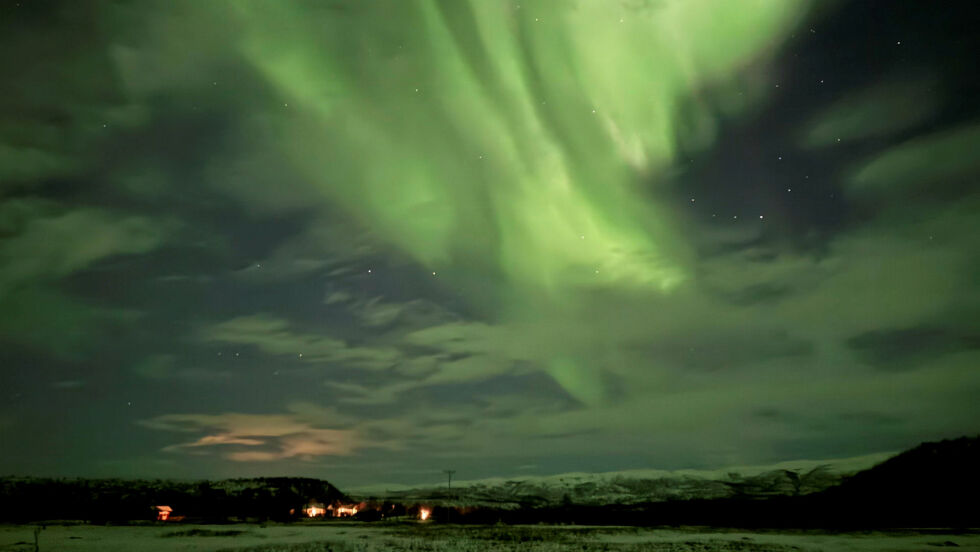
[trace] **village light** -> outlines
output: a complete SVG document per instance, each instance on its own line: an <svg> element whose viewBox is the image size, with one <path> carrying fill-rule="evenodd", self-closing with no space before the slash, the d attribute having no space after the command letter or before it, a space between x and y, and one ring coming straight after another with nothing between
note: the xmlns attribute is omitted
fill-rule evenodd
<svg viewBox="0 0 980 552"><path fill-rule="evenodd" d="M322 507L314 505L310 505L304 510L307 515L311 518L321 516L325 514L326 510Z"/></svg>
<svg viewBox="0 0 980 552"><path fill-rule="evenodd" d="M421 508L419 511L419 516L420 520L425 521L430 517L431 511L429 508Z"/></svg>
<svg viewBox="0 0 980 552"><path fill-rule="evenodd" d="M157 510L157 521L167 521L172 513L172 507L165 505L161 505L153 507Z"/></svg>
<svg viewBox="0 0 980 552"><path fill-rule="evenodd" d="M356 515L358 511L358 507L356 505L348 506L343 506L343 505L336 508L335 513L335 517L339 517L352 516Z"/></svg>

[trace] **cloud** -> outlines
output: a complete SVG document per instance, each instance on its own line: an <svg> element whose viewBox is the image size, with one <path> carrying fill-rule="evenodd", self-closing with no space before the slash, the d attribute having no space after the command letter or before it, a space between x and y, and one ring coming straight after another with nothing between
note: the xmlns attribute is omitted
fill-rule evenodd
<svg viewBox="0 0 980 552"><path fill-rule="evenodd" d="M404 392L419 388L424 385L416 381L406 381L368 385L364 385L346 382L328 381L323 382L325 386L333 390L337 401L346 405L368 406L387 405L395 404Z"/></svg>
<svg viewBox="0 0 980 552"><path fill-rule="evenodd" d="M847 340L847 345L851 348L866 362L881 369L891 371L915 368L946 354L980 349L980 335L960 335L953 330L927 326L909 328L872 330L855 336Z"/></svg>
<svg viewBox="0 0 980 552"><path fill-rule="evenodd" d="M138 375L150 381L178 380L194 384L221 383L228 383L236 374L229 370L218 370L194 366L186 367L176 355L168 354L154 354L146 357L138 361L133 367L133 371Z"/></svg>
<svg viewBox="0 0 980 552"><path fill-rule="evenodd" d="M946 195L957 189L968 192L973 190L974 179L980 168L980 162L974 154L980 147L980 125L970 124L928 135L920 136L888 149L863 163L854 170L848 183L848 191L856 197L870 197L880 200L890 197L905 197L909 193L927 196Z"/></svg>
<svg viewBox="0 0 980 552"><path fill-rule="evenodd" d="M341 340L318 334L292 332L287 321L265 315L254 315L238 317L203 328L200 333L201 340L212 342L254 346L265 353L276 355L302 356L303 361L322 363L335 363L339 365L374 370L389 368L401 359L401 355L396 349L389 347L368 347L352 346Z"/></svg>
<svg viewBox="0 0 980 552"><path fill-rule="evenodd" d="M228 460L238 462L267 462L291 459L310 461L326 456L347 456L352 454L362 445L358 436L354 430L316 427L288 415L273 415L226 413L213 415L199 414L169 414L142 421L141 425L152 429L184 433L205 434L193 440L166 447L164 450L175 452L191 452L200 451L206 454L216 454Z"/></svg>
<svg viewBox="0 0 980 552"><path fill-rule="evenodd" d="M49 355L64 359L79 359L100 349L103 345L102 339L114 331L129 327L141 318L141 314L133 310L106 307L73 297L43 286L33 285L8 291L3 297L3 314L0 318L0 335L4 341L32 348L36 354Z"/></svg>
<svg viewBox="0 0 980 552"><path fill-rule="evenodd" d="M65 204L35 197L16 197L0 201L0 294L4 304L4 316L0 318L0 330L5 340L63 358L78 357L98 348L100 339L106 330L137 319L140 315L133 309L115 308L66 293L57 287L61 280L120 257L147 253L161 246L177 225L170 219L163 221L149 217L123 214L105 209L92 207L71 207Z"/></svg>
<svg viewBox="0 0 980 552"><path fill-rule="evenodd" d="M40 178L55 176L72 172L73 168L71 158L59 153L31 147L20 147L9 144L0 143L0 180L9 185L10 182L36 182Z"/></svg>
<svg viewBox="0 0 980 552"><path fill-rule="evenodd" d="M364 326L371 328L383 328L397 324L400 329L429 326L442 322L458 319L459 317L430 301L417 299L401 302L385 301L384 297L379 296L369 299L355 302L349 305L350 310Z"/></svg>
<svg viewBox="0 0 980 552"><path fill-rule="evenodd" d="M941 108L941 94L937 80L927 75L907 75L902 77L893 77L876 83L864 89L850 92L845 97L814 117L802 141L804 147L819 148L874 138L893 136L928 121Z"/></svg>
<svg viewBox="0 0 980 552"><path fill-rule="evenodd" d="M105 51L110 33L95 31L99 25L91 10L68 4L50 10L44 17L33 17L20 10L5 17L0 32L4 38L4 50L10 54L0 59L0 76L7 84L0 102L0 196L12 191L38 188L46 182L76 176L98 165L97 157L90 155L107 135L105 125L123 122L129 117L117 89L112 63ZM29 61L18 52L33 51ZM75 22L66 26L65 21Z"/></svg>
<svg viewBox="0 0 980 552"><path fill-rule="evenodd" d="M384 382L361 383L326 381L327 385L341 393L339 400L351 404L380 404L393 402L405 391L439 385L480 382L500 375L525 373L528 369L522 362L540 358L531 352L535 345L506 326L492 326L484 323L455 321L430 325L434 322L458 317L427 301L415 300L402 303L384 302L380 297L371 299L351 299L341 296L348 312L352 313L359 322L369 328L386 327L390 331L355 347L330 336L331 328L325 327L315 334L297 331L285 320L265 315L256 315L239 317L205 327L198 334L203 341L253 346L266 354L287 355L309 363L385 372ZM358 372L345 374L349 378L358 378Z"/></svg>
<svg viewBox="0 0 980 552"><path fill-rule="evenodd" d="M81 208L71 209L45 201L29 199L15 199L0 204L0 220L7 221L9 235L0 241L0 262L5 266L0 276L0 293L8 292L15 286L60 278L88 267L101 260L118 255L145 253L161 244L166 234L164 225L145 217L122 215L95 208Z"/></svg>
<svg viewBox="0 0 980 552"><path fill-rule="evenodd" d="M399 331L406 331L416 328L432 326L441 323L459 321L461 317L436 303L426 299L412 299L405 301L388 300L383 296L365 297L340 289L336 289L329 292L323 303L329 306L342 305L345 310L354 316L357 322L364 327L381 331L394 327Z"/></svg>

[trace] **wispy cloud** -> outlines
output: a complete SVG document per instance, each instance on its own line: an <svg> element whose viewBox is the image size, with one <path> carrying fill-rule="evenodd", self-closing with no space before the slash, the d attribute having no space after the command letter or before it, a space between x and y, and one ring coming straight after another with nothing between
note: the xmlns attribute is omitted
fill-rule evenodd
<svg viewBox="0 0 980 552"><path fill-rule="evenodd" d="M204 434L198 438L166 447L166 451L185 452L200 451L207 454L216 454L231 461L250 462L264 462L288 459L311 460L325 456L347 456L353 454L361 445L356 431L349 429L340 429L317 427L289 415L270 415L225 413L212 415L196 414L172 414L160 416L140 422L143 426L153 429L185 433Z"/></svg>
<svg viewBox="0 0 980 552"><path fill-rule="evenodd" d="M319 334L295 332L286 320L264 315L253 315L235 318L206 327L200 333L201 339L207 342L212 342L253 346L266 353L273 355L286 355L299 358L309 362L328 363L336 363L352 367L377 370L391 367L402 358L400 352L393 348L384 346L374 347L366 347L351 345L342 340Z"/></svg>
<svg viewBox="0 0 980 552"><path fill-rule="evenodd" d="M0 263L5 267L0 274L0 295L19 285L61 278L112 256L146 252L160 245L167 233L164 224L146 217L136 216L124 216L105 210L90 208L72 208L47 201L32 199L19 199L0 203L0 220L3 220L7 235L0 241Z"/></svg>

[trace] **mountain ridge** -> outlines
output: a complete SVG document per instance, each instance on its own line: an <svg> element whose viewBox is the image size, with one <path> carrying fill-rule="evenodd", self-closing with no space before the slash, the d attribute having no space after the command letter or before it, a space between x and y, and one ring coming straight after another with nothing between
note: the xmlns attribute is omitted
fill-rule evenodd
<svg viewBox="0 0 980 552"><path fill-rule="evenodd" d="M757 497L810 494L830 488L840 483L844 478L888 459L894 453L877 453L840 459L786 461L768 465L740 466L711 470L673 470L639 469L596 473L574 472L543 476L498 477L454 482L452 490L437 486L374 485L347 489L351 496L366 500L427 501L448 506L491 506L496 507L551 506L566 503L589 505L610 504L631 504L655 501Z"/></svg>

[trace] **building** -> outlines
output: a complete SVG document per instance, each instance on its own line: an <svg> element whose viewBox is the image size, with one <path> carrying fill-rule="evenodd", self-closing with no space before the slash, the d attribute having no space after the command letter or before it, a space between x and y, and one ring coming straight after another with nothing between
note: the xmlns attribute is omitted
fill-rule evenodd
<svg viewBox="0 0 980 552"><path fill-rule="evenodd" d="M168 521L170 518L173 510L170 506L164 505L153 506L153 509L156 510L156 521Z"/></svg>

